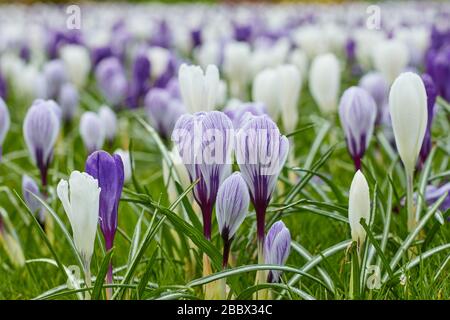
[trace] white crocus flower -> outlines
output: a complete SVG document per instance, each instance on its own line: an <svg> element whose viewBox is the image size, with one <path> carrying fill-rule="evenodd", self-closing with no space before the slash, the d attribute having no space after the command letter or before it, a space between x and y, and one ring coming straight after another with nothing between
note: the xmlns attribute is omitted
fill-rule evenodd
<svg viewBox="0 0 450 320"><path fill-rule="evenodd" d="M72 45L66 45L60 50L60 54L61 58L66 66L70 79L78 88L82 88L86 83L91 67L90 55L88 49L83 46L71 44Z"/></svg>
<svg viewBox="0 0 450 320"><path fill-rule="evenodd" d="M223 67L224 73L230 82L230 89L232 96L240 98L244 98L247 92L247 87L249 80L251 71L249 65L250 67L250 63L251 53L250 47L247 43L241 42L231 42L226 46L224 54L224 60Z"/></svg>
<svg viewBox="0 0 450 320"><path fill-rule="evenodd" d="M278 82L278 96L279 106L281 110L281 116L285 132L293 132L296 127L298 119L298 103L300 95L301 85L301 76L296 66L292 65L282 65L277 68Z"/></svg>
<svg viewBox="0 0 450 320"><path fill-rule="evenodd" d="M355 174L351 184L349 195L349 207L348 211L350 228L351 228L351 234L352 240L357 242L360 247L365 240L366 234L365 230L360 222L363 218L367 225L369 220L370 214L370 197L368 184L364 175L363 175L359 169Z"/></svg>
<svg viewBox="0 0 450 320"><path fill-rule="evenodd" d="M190 113L193 113L201 111L212 111L216 108L220 81L218 68L214 65L210 65L207 67L205 72L198 66L182 64L179 70L178 77L181 95L183 102Z"/></svg>
<svg viewBox="0 0 450 320"><path fill-rule="evenodd" d="M278 117L279 113L278 96L276 83L278 78L276 70L272 68L268 68L263 70L257 74L253 82L252 91L252 97L255 102L263 103L267 109L268 113L273 120L276 121Z"/></svg>
<svg viewBox="0 0 450 320"><path fill-rule="evenodd" d="M310 70L309 79L309 86L311 94L322 112L325 113L334 113L337 109L337 104L340 85L340 68L339 63L335 55L330 53L318 56L314 59Z"/></svg>
<svg viewBox="0 0 450 320"><path fill-rule="evenodd" d="M396 78L406 67L409 61L409 56L408 47L402 42L398 40L394 39L382 41L374 48L373 55L373 59L374 65L377 70L382 73L386 80L391 84Z"/></svg>
<svg viewBox="0 0 450 320"><path fill-rule="evenodd" d="M120 156L122 160L124 168L124 181L127 182L131 180L132 174L131 166L130 155L129 151L121 149L116 149L114 152L114 154L116 154Z"/></svg>
<svg viewBox="0 0 450 320"><path fill-rule="evenodd" d="M93 253L95 237L99 218L99 198L101 190L98 185L98 181L91 176L84 172L73 171L70 176L69 181L61 180L57 187L57 194L62 203L71 225L73 233L73 237L75 245L83 261L84 265L87 284L89 285L90 275L89 271L91 258Z"/></svg>

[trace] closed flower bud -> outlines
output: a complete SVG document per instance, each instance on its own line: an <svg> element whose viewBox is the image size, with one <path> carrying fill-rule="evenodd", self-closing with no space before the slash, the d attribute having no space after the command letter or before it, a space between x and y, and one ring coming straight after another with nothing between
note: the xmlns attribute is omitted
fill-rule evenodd
<svg viewBox="0 0 450 320"><path fill-rule="evenodd" d="M277 85L278 78L275 69L269 68L261 71L257 74L253 82L252 89L252 97L254 101L264 104L270 117L276 121L278 118L280 110L278 102L278 94Z"/></svg>
<svg viewBox="0 0 450 320"><path fill-rule="evenodd" d="M122 161L124 168L124 180L125 182L129 182L131 179L132 175L132 171L131 164L130 155L129 151L120 149L116 149L114 152L115 155L119 155L122 160Z"/></svg>
<svg viewBox="0 0 450 320"><path fill-rule="evenodd" d="M364 219L365 223L369 224L368 223L370 215L370 199L369 188L366 179L359 169L355 174L353 179L351 185L349 193L349 204L348 215L351 232L352 240L357 242L360 247L365 240L366 233L363 227L360 223L361 219Z"/></svg>
<svg viewBox="0 0 450 320"><path fill-rule="evenodd" d="M377 72L370 72L363 76L359 82L359 86L367 91L371 95L375 102L377 107L377 114L376 123L380 124L383 118L386 111L389 89L389 85L386 80L381 73Z"/></svg>
<svg viewBox="0 0 450 320"><path fill-rule="evenodd" d="M296 66L292 65L282 65L277 68L278 80L278 98L284 130L287 132L292 132L295 130L298 120L298 104L300 95L302 79Z"/></svg>
<svg viewBox="0 0 450 320"><path fill-rule="evenodd" d="M424 84L419 75L408 72L400 75L394 82L391 88L389 98L389 107L391 118L397 149L401 159L408 173L413 173L423 141L426 129L428 116L427 113L427 96Z"/></svg>
<svg viewBox="0 0 450 320"><path fill-rule="evenodd" d="M169 139L171 135L176 122L180 116L186 112L184 105L177 99L173 98L167 90L158 88L152 88L147 94L145 98L145 108L149 121L162 138Z"/></svg>
<svg viewBox="0 0 450 320"><path fill-rule="evenodd" d="M98 185L98 181L88 174L77 171L73 171L70 176L69 181L61 180L57 187L57 194L69 219L72 228L74 241L76 247L82 258L85 266L88 270L93 252L96 232L99 219L100 189Z"/></svg>
<svg viewBox="0 0 450 320"><path fill-rule="evenodd" d="M29 109L25 117L23 125L23 130L24 138L33 161L40 170L43 187L46 185L47 171L53 156L53 149L56 142L60 127L60 121L56 112L53 104L43 100L37 100Z"/></svg>
<svg viewBox="0 0 450 320"><path fill-rule="evenodd" d="M105 139L105 129L103 124L99 116L93 112L90 111L83 113L80 119L80 128L79 126L80 134L88 154L101 149L104 143Z"/></svg>
<svg viewBox="0 0 450 320"><path fill-rule="evenodd" d="M46 83L47 95L47 99L55 99L57 98L61 88L68 79L64 63L58 59L54 60L48 62L44 67L43 72L45 79Z"/></svg>
<svg viewBox="0 0 450 320"><path fill-rule="evenodd" d="M237 100L236 103L231 103L224 109L224 113L232 120L234 128L237 129L241 128L245 124L245 120L247 116L246 114L248 113L252 115L257 116L267 114L264 104L260 103L243 103Z"/></svg>
<svg viewBox="0 0 450 320"><path fill-rule="evenodd" d="M104 128L105 134L105 138L112 144L116 135L117 129L117 118L116 114L112 109L105 105L100 107L98 114Z"/></svg>
<svg viewBox="0 0 450 320"><path fill-rule="evenodd" d="M100 90L107 101L109 103L113 106L117 106L124 101L126 97L128 88L128 84L125 73L121 64L119 60L115 57L111 57L105 59L100 62L95 71L96 80Z"/></svg>
<svg viewBox="0 0 450 320"><path fill-rule="evenodd" d="M344 92L341 99L339 109L340 120L344 130L348 150L354 162L356 170L361 169L361 160L369 143L373 133L377 109L374 101L370 94L364 89L357 87L351 87Z"/></svg>
<svg viewBox="0 0 450 320"><path fill-rule="evenodd" d="M239 172L235 172L225 180L219 188L217 196L216 210L217 220L220 232L225 241L231 240L237 230L242 223L248 211L249 203L250 199L247 186L244 180Z"/></svg>
<svg viewBox="0 0 450 320"><path fill-rule="evenodd" d="M336 112L339 91L340 87L340 80L341 74L339 63L336 57L332 53L328 53L316 57L312 63L309 76L309 86L311 94L323 114Z"/></svg>
<svg viewBox="0 0 450 320"><path fill-rule="evenodd" d="M251 53L250 44L243 42L231 42L226 45L224 52L223 69L225 76L230 80L230 90L232 95L236 97L244 97L247 92L247 86L250 79L250 65Z"/></svg>
<svg viewBox="0 0 450 320"><path fill-rule="evenodd" d="M2 149L3 143L8 132L10 127L10 117L9 113L8 108L2 98L0 96L0 159L1 161L2 153Z"/></svg>
<svg viewBox="0 0 450 320"><path fill-rule="evenodd" d="M79 103L79 96L77 88L71 83L67 83L62 86L57 100L62 112L62 119L65 121L71 121L74 116L78 107Z"/></svg>
<svg viewBox="0 0 450 320"><path fill-rule="evenodd" d="M406 45L402 42L398 40L394 39L382 41L375 46L373 53L373 59L374 65L377 70L382 73L386 80L391 84L396 78L406 67L408 63L409 59L408 49Z"/></svg>
<svg viewBox="0 0 450 320"><path fill-rule="evenodd" d="M60 51L61 58L65 64L69 77L70 81L74 83L78 88L82 88L86 83L90 71L91 65L89 51L84 46L73 44L63 46Z"/></svg>
<svg viewBox="0 0 450 320"><path fill-rule="evenodd" d="M282 221L278 221L273 224L267 234L264 246L264 255L266 264L278 265L283 266L286 262L290 252L291 240L291 236L289 231L285 225ZM275 270L269 270L267 281L270 283L275 283L279 282L281 271Z"/></svg>
<svg viewBox="0 0 450 320"><path fill-rule="evenodd" d="M189 112L192 113L202 111L209 111L214 110L217 104L217 100L219 91L219 71L215 65L210 65L207 67L205 72L198 66L189 66L184 64L180 67L178 76L180 89L183 102Z"/></svg>
<svg viewBox="0 0 450 320"><path fill-rule="evenodd" d="M43 208L40 202L35 196L42 197L38 186L36 182L32 178L27 175L22 175L22 194L25 202L32 213L37 215L39 221L42 225L45 219L44 215Z"/></svg>

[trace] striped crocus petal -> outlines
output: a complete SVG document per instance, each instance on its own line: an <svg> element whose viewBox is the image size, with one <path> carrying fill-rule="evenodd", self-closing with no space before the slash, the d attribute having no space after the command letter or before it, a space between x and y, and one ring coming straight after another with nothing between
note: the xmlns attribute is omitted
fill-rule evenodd
<svg viewBox="0 0 450 320"><path fill-rule="evenodd" d="M357 87L351 87L345 91L340 101L339 112L340 119L345 133L348 150L354 161L356 170L359 170L361 165L360 163L363 156L368 145L373 132L377 111L375 102L371 95L364 89Z"/></svg>
<svg viewBox="0 0 450 320"><path fill-rule="evenodd" d="M282 221L278 221L273 224L268 233L265 241L264 248L264 255L266 264L270 264L283 266L288 258L290 252L291 238L290 232ZM270 270L268 274L268 282L278 282L282 271Z"/></svg>
<svg viewBox="0 0 450 320"><path fill-rule="evenodd" d="M264 238L264 233L265 213L275 187L278 176L286 160L289 149L289 143L287 138L281 135L277 126L267 115L257 116L253 116L247 113L247 118L243 127L237 132L236 141L236 158L243 176L249 188L251 199L257 214L257 222L258 238L262 242Z"/></svg>
<svg viewBox="0 0 450 320"><path fill-rule="evenodd" d="M223 180L231 173L231 156L234 140L234 134L231 120L224 113L217 111L200 112L193 115L187 114L180 117L177 122L174 130L172 134L172 139L188 171L192 182L200 179L194 188L194 197L202 211L205 237L209 239L211 234L211 224L212 212L216 199L218 189Z"/></svg>

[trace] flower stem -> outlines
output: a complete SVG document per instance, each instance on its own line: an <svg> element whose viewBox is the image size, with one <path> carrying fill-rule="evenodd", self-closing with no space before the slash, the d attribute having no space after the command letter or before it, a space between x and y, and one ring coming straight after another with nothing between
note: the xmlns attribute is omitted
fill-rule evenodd
<svg viewBox="0 0 450 320"><path fill-rule="evenodd" d="M408 217L407 224L408 232L411 232L415 227L417 223L415 216L414 208L413 191L413 172L406 172L407 192L407 213Z"/></svg>
<svg viewBox="0 0 450 320"><path fill-rule="evenodd" d="M92 286L91 277L90 267L90 263L89 261L85 261L84 266L85 284L87 288L90 288ZM90 300L91 298L90 289L89 289L85 291L85 300Z"/></svg>

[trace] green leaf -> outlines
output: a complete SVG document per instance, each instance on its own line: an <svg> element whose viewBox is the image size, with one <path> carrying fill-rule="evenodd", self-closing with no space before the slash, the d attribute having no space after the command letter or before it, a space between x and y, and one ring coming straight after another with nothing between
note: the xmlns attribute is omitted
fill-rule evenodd
<svg viewBox="0 0 450 320"><path fill-rule="evenodd" d="M104 282L105 277L108 271L108 267L111 261L114 249L114 246L112 249L107 252L103 259L96 277L95 283L92 292L91 300L98 300L100 297L102 290Z"/></svg>

